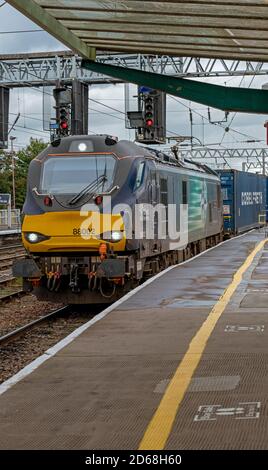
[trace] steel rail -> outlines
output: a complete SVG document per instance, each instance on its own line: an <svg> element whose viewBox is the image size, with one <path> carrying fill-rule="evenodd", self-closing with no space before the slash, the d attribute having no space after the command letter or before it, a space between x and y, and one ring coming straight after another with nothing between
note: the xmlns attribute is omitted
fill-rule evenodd
<svg viewBox="0 0 268 470"><path fill-rule="evenodd" d="M0 348L17 339L23 335L23 334L44 323L65 313L69 313L70 312L70 308L69 306L65 306L50 313L33 321L32 321L27 324L12 331L1 337L0 338Z"/></svg>

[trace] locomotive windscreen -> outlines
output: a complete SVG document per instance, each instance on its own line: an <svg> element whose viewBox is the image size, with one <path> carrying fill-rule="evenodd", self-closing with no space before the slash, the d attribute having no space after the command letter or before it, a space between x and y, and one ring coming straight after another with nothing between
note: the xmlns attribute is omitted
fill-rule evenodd
<svg viewBox="0 0 268 470"><path fill-rule="evenodd" d="M43 163L43 169L41 177L41 189L43 193L60 194L74 194L78 193L91 183L99 181L98 191L108 191L110 188L113 182L116 160L112 155L93 155L73 156L66 156L51 157Z"/></svg>

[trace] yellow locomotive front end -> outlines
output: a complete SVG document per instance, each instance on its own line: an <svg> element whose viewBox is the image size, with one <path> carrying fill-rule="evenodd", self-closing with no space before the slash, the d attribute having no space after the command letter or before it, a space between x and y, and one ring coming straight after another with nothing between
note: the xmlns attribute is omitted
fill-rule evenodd
<svg viewBox="0 0 268 470"><path fill-rule="evenodd" d="M81 211L76 211L48 212L43 214L33 215L25 215L22 226L22 238L24 246L29 253L36 254L43 257L45 254L62 253L74 253L79 252L98 253L101 245L105 242L113 252L124 252L126 241L125 237L123 220L120 214L115 215L111 214L101 214L97 212L83 210Z"/></svg>

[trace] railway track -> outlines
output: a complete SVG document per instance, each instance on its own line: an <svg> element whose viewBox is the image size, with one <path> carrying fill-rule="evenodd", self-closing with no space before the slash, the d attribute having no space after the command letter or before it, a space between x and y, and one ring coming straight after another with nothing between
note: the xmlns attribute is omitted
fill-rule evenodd
<svg viewBox="0 0 268 470"><path fill-rule="evenodd" d="M2 252L19 249L24 249L21 243L16 243L18 244L8 245L10 244L0 246L0 253Z"/></svg>
<svg viewBox="0 0 268 470"><path fill-rule="evenodd" d="M25 255L25 250L22 244L16 244L12 245L8 245L0 246L0 258L5 257L11 256L12 257L14 255L24 253Z"/></svg>
<svg viewBox="0 0 268 470"><path fill-rule="evenodd" d="M8 285L12 282L15 281L16 278L12 276L12 274L10 270L6 271L8 272L0 273L0 288L4 287L4 286Z"/></svg>
<svg viewBox="0 0 268 470"><path fill-rule="evenodd" d="M0 292L0 303L4 301L7 301L12 299L15 297L26 295L26 294L21 288L16 290L12 290L10 287L10 290L5 289L4 291Z"/></svg>
<svg viewBox="0 0 268 470"><path fill-rule="evenodd" d="M70 312L70 306L65 306L37 319L26 324L0 337L0 348L1 348L14 341L21 337L36 327L46 323L58 317L66 314Z"/></svg>
<svg viewBox="0 0 268 470"><path fill-rule="evenodd" d="M25 256L25 251L24 247L21 244L2 246L0 246L0 273L8 269L11 269L13 261L19 259L24 258Z"/></svg>
<svg viewBox="0 0 268 470"><path fill-rule="evenodd" d="M23 291L20 283L18 284L12 273L11 267L14 260L19 259L25 257L25 250L23 246L19 243L17 244L0 246L0 302L3 301L8 300L19 295L23 295Z"/></svg>
<svg viewBox="0 0 268 470"><path fill-rule="evenodd" d="M17 253L13 255L9 255L1 256L0 254L0 271L7 270L5 269L11 268L14 260L20 259L25 257L25 253L23 252L21 253Z"/></svg>
<svg viewBox="0 0 268 470"><path fill-rule="evenodd" d="M0 302L3 301L9 300L13 298L24 294L24 290L23 292L22 287L21 281L12 276L12 274L10 270L0 273Z"/></svg>

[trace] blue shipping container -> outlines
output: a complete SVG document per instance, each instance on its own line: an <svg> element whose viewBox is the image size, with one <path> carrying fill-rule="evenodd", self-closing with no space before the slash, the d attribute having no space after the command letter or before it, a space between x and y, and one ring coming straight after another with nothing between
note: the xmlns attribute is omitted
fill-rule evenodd
<svg viewBox="0 0 268 470"><path fill-rule="evenodd" d="M221 181L223 203L224 233L236 234L255 227L259 227L265 223L266 219L266 182L267 178L262 175L230 169L231 170L218 170Z"/></svg>

